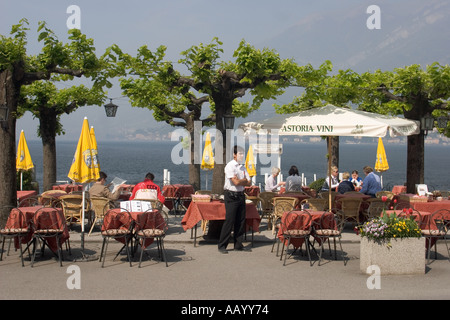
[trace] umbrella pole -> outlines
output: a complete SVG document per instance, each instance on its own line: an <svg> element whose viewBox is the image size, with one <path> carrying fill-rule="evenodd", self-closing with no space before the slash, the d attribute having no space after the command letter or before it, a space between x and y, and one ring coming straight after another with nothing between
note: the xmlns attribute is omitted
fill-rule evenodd
<svg viewBox="0 0 450 320"><path fill-rule="evenodd" d="M332 207L331 185L331 136L327 138L328 144L328 174L329 182L328 180L329 188L329 213L330 211L331 213L333 205Z"/></svg>
<svg viewBox="0 0 450 320"><path fill-rule="evenodd" d="M23 172L24 171L20 170L20 189L22 192L23 188Z"/></svg>

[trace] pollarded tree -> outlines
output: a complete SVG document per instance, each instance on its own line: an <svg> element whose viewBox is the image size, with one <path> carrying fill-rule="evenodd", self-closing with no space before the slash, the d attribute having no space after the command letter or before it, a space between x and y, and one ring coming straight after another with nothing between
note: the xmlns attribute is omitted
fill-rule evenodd
<svg viewBox="0 0 450 320"><path fill-rule="evenodd" d="M42 138L43 152L43 190L49 190L56 181L57 164L56 161L56 135L65 134L60 120L62 114L69 114L74 111L79 107L89 105L101 105L106 97L101 87L97 86L89 88L83 85L74 86L67 88L58 89L52 81L36 81L29 85L22 88L20 101L18 109L18 117L22 112L30 111L34 118L39 118L38 136Z"/></svg>
<svg viewBox="0 0 450 320"><path fill-rule="evenodd" d="M326 73L329 69L329 64L324 64L317 71L310 65L300 67L290 59L281 59L275 51L267 49L259 50L242 40L233 55L235 61L220 61L222 43L215 37L209 45L196 45L181 53L183 57L178 62L186 67L189 73L185 75L175 70L174 64L163 60L166 48L161 46L153 53L144 46L139 49L137 57L133 58L112 46L110 56L115 62L120 61L123 69L119 72L128 73L129 77L120 81L125 94L130 97L134 106L146 107L154 111L155 119L174 125L184 126L192 135L191 128L187 123L191 120L200 120L202 104L208 103L212 114L201 120L205 126L211 123L222 133L222 145L215 150L223 150L222 159L227 159L225 129L223 123L223 115L233 115L237 117L245 117L259 108L262 102L284 93L284 89L292 85L301 85L316 77L318 73ZM215 163L212 189L213 193L222 193L223 188L225 163ZM239 99L245 96L247 92L254 98L249 102L241 102ZM216 139L216 144L220 143L220 139ZM190 149L193 153L193 144ZM183 121L177 122L177 118Z"/></svg>
<svg viewBox="0 0 450 320"><path fill-rule="evenodd" d="M0 95L0 104L7 106L9 113L6 127L0 130L0 175L2 179L0 190L0 208L6 205L16 205L15 156L16 126L17 110L21 91L23 87L39 80L48 80L54 75L61 75L68 79L82 76L96 80L95 85L103 85L107 83L105 76L101 73L104 68L103 62L97 58L93 44L93 40L88 38L76 29L69 30L69 43L64 44L58 40L52 31L47 28L45 22L40 22L37 31L39 32L38 41L43 43L40 53L36 55L27 54L27 40L28 22L24 18L19 24L13 26L9 36L0 35ZM1 209L0 216L0 225L4 224L8 215L8 210Z"/></svg>
<svg viewBox="0 0 450 320"><path fill-rule="evenodd" d="M358 74L351 70L339 71L336 75L328 77L321 85L308 88L302 96L294 100L293 104L283 107L287 110L313 102L315 104L319 105L325 102L346 104L350 102L357 104L359 109L382 114L401 115L408 119L419 120L427 115L431 115L436 119L441 116L449 118L450 112L449 98L450 94L450 67L436 62L424 68L417 64L384 72L380 70ZM424 130L418 134L407 137L407 191L415 194L415 185L424 183ZM438 129L440 133L450 137L450 121L446 128Z"/></svg>

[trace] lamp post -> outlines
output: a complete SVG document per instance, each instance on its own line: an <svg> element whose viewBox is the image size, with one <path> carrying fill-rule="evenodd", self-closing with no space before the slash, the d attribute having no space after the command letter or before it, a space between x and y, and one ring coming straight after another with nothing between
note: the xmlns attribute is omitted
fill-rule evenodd
<svg viewBox="0 0 450 320"><path fill-rule="evenodd" d="M421 130L425 131L425 135L427 135L428 131L433 129L434 125L434 118L430 115L428 114L426 115L420 119L421 126Z"/></svg>
<svg viewBox="0 0 450 320"><path fill-rule="evenodd" d="M9 111L7 105L5 104L1 105L0 106L0 120L1 128L3 129L7 129L7 124Z"/></svg>
<svg viewBox="0 0 450 320"><path fill-rule="evenodd" d="M234 127L235 116L231 114L224 114L223 116L223 120L224 128L227 129L233 129Z"/></svg>
<svg viewBox="0 0 450 320"><path fill-rule="evenodd" d="M112 99L110 99L110 103L109 103L105 105L104 106L106 113L107 117L115 117L118 106L112 103Z"/></svg>

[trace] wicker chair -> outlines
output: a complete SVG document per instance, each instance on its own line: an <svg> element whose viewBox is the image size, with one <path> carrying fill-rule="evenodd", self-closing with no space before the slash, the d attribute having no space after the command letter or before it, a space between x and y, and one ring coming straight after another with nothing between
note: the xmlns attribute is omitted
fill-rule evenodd
<svg viewBox="0 0 450 320"><path fill-rule="evenodd" d="M268 229L272 228L272 221L271 219L274 205L273 204L273 200L274 196L278 193L272 192L268 192L264 191L259 194L260 201L261 205L261 219L265 218L268 219Z"/></svg>
<svg viewBox="0 0 450 320"><path fill-rule="evenodd" d="M376 197L381 199L382 196L387 196L387 198L390 202L393 199L394 195L394 193L390 191L380 191L376 193Z"/></svg>
<svg viewBox="0 0 450 320"><path fill-rule="evenodd" d="M83 200L83 196L78 194L68 194L60 197L61 203L63 208L63 212L66 219L70 226L74 223L82 223L82 216L83 204L82 206ZM89 204L87 197L86 196L84 203L85 213L88 213L90 209Z"/></svg>
<svg viewBox="0 0 450 320"><path fill-rule="evenodd" d="M307 204L308 205L310 210L317 211L323 211L327 210L328 206L328 201L327 199L315 198L308 198L310 199L305 199L300 203L305 204Z"/></svg>
<svg viewBox="0 0 450 320"><path fill-rule="evenodd" d="M105 213L110 209L115 208L114 202L111 200L107 198L103 197L90 197L90 207L93 212L94 216L94 217L91 222L91 227L88 236L90 236L90 235L93 230L96 223L103 220Z"/></svg>
<svg viewBox="0 0 450 320"><path fill-rule="evenodd" d="M354 221L358 226L360 223L360 211L362 203L362 198L350 197L346 198L341 198L336 201L341 204L341 209L337 211L343 216L343 220L346 222Z"/></svg>
<svg viewBox="0 0 450 320"><path fill-rule="evenodd" d="M271 219L272 225L272 233L274 234L274 238L272 247L271 252L273 252L275 244L277 241L277 234L281 224L281 219L284 213L294 210L297 205L299 201L298 198L290 197L274 197L273 199L274 207ZM277 257L278 255L279 243L278 242L277 251Z"/></svg>

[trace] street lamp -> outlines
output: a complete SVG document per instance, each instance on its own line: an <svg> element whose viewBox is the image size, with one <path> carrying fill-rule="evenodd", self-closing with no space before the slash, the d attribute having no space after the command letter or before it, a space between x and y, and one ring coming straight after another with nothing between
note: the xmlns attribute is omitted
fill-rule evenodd
<svg viewBox="0 0 450 320"><path fill-rule="evenodd" d="M112 99L110 99L110 103L104 105L107 117L115 117L118 106L112 103Z"/></svg>
<svg viewBox="0 0 450 320"><path fill-rule="evenodd" d="M0 121L1 127L2 129L6 129L7 127L8 116L9 112L8 108L6 104L2 104L4 105L0 105Z"/></svg>
<svg viewBox="0 0 450 320"><path fill-rule="evenodd" d="M233 129L234 127L235 116L231 114L227 114L223 115L224 128L227 129Z"/></svg>
<svg viewBox="0 0 450 320"><path fill-rule="evenodd" d="M434 125L434 118L430 115L428 114L426 115L420 119L421 126L421 130L425 131L425 135L427 135L428 131L433 129Z"/></svg>

